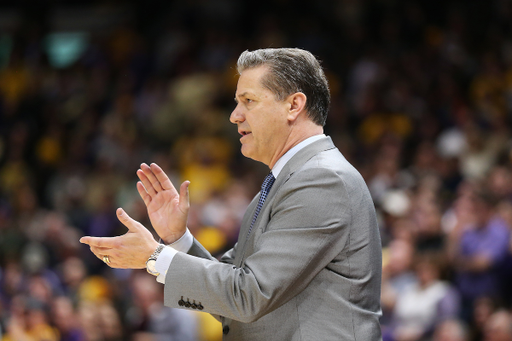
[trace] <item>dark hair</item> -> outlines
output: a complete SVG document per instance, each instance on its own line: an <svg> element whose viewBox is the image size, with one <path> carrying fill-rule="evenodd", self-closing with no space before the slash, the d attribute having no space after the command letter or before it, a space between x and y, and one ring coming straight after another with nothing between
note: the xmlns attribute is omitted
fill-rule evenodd
<svg viewBox="0 0 512 341"><path fill-rule="evenodd" d="M330 103L330 94L327 80L318 60L309 52L297 48L270 48L251 51L246 50L240 56L237 63L238 74L242 74L243 70L266 65L269 69L269 73L262 79L262 85L274 93L277 100L283 100L290 95L299 92L303 92L307 99L306 104L306 109L311 120L315 123L322 126L325 125Z"/></svg>

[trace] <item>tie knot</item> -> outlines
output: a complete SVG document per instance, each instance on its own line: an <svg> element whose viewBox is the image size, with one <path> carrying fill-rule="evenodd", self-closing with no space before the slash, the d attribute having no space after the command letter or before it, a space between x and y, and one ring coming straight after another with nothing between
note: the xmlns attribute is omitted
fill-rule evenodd
<svg viewBox="0 0 512 341"><path fill-rule="evenodd" d="M275 179L272 173L269 173L264 180L263 185L262 183L261 191L264 192L268 193L268 192L272 186L275 180Z"/></svg>

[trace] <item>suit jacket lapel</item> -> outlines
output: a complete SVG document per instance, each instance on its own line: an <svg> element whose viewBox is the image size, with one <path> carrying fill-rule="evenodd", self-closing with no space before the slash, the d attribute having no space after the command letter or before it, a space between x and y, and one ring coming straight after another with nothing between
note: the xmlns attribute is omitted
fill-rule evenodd
<svg viewBox="0 0 512 341"><path fill-rule="evenodd" d="M325 137L308 145L295 154L286 164L279 175L276 179L268 195L250 234L248 239L247 234L259 199L260 193L255 196L245 212L239 234L237 249L234 262L236 266L241 266L247 246L253 244L255 235L257 230L262 228L261 224L262 220L267 220L260 217L269 215L271 204L277 192L282 185L289 180L295 171L304 165L307 161L320 152L331 149L336 148L333 143L331 137Z"/></svg>

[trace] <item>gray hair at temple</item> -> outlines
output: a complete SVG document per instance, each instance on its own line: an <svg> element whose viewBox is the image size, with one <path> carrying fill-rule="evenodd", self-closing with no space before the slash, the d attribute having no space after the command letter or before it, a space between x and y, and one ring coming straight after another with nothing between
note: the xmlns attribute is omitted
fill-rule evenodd
<svg viewBox="0 0 512 341"><path fill-rule="evenodd" d="M252 51L245 50L240 56L237 63L237 70L240 75L244 70L266 65L270 71L262 81L262 85L275 94L277 100L281 101L285 99L290 95L301 91L306 97L306 109L311 120L315 123L321 126L325 125L330 103L330 95L328 83L323 70L319 62L310 52L296 48L269 48Z"/></svg>

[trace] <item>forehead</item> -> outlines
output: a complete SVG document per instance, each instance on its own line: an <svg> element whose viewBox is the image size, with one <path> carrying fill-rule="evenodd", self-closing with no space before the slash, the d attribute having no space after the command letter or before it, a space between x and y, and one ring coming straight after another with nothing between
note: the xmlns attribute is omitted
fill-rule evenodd
<svg viewBox="0 0 512 341"><path fill-rule="evenodd" d="M269 69L265 66L261 66L257 67L244 70L240 75L237 86L236 96L241 96L247 94L247 93L260 94L264 92L271 92L262 85L262 81Z"/></svg>

